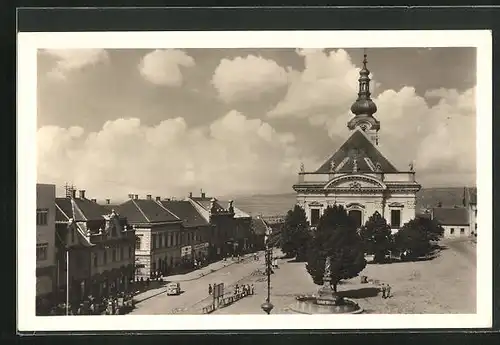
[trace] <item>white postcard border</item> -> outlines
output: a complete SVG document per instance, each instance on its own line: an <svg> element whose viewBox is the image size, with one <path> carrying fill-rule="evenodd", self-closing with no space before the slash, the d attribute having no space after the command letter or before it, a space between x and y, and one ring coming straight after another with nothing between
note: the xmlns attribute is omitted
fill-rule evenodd
<svg viewBox="0 0 500 345"><path fill-rule="evenodd" d="M68 33L18 33L18 42L17 181L18 190L17 199L17 314L19 331L185 330L310 329L331 329L472 328L487 328L492 326L492 132L492 48L491 31L482 30L468 31L462 30L448 31L298 31L168 32L90 32ZM295 48L416 47L477 47L477 82L476 95L477 117L477 162L478 220L480 230L477 240L477 314L469 314L319 315L220 315L107 316L35 317L35 294L36 278L35 241L36 177L37 49L120 48Z"/></svg>

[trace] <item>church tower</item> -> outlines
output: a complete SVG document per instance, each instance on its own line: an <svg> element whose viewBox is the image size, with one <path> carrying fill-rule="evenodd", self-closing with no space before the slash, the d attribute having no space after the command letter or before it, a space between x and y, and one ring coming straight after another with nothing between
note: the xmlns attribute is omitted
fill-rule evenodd
<svg viewBox="0 0 500 345"><path fill-rule="evenodd" d="M377 110L377 105L371 100L370 85L370 80L369 76L370 72L367 68L367 56L365 52L363 62L363 68L359 71L360 76L358 80L359 86L358 97L351 107L351 112L355 115L347 124L347 126L352 132L358 128L362 129L370 139L374 145L378 145L378 132L380 129L380 123L373 115Z"/></svg>

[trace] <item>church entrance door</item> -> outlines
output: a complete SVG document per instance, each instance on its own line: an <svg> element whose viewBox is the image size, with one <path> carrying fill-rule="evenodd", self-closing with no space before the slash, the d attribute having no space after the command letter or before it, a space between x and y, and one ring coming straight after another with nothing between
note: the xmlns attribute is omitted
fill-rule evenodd
<svg viewBox="0 0 500 345"><path fill-rule="evenodd" d="M362 224L362 211L358 210L350 210L349 213L349 215L353 220L356 228L359 228Z"/></svg>

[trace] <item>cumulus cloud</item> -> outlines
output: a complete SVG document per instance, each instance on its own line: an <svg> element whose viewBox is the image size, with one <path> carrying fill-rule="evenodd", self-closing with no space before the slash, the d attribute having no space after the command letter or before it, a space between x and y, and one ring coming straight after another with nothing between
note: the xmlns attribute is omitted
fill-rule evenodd
<svg viewBox="0 0 500 345"><path fill-rule="evenodd" d="M278 65L274 60L266 59L259 56L249 55L246 57L237 57L234 59L222 59L216 69L212 78L212 84L216 89L221 100L228 103L249 100L256 100L262 95L271 93L282 88L288 84L290 69L288 70Z"/></svg>
<svg viewBox="0 0 500 345"><path fill-rule="evenodd" d="M141 74L145 79L154 84L169 86L180 86L183 82L183 77L181 67L192 67L196 65L194 59L183 51L174 49L157 49L145 55L141 60L138 67Z"/></svg>
<svg viewBox="0 0 500 345"><path fill-rule="evenodd" d="M381 151L401 170L408 170L408 164L413 160L418 174L425 177L423 182L428 184L473 183L475 178L475 120L475 88L463 92L447 89L428 90L423 97L418 95L413 87L409 86L396 90L382 90L374 100L379 110L374 116L381 121L380 144ZM272 118L306 118L311 125L325 127L332 138L346 138L349 134L346 123L353 116L349 110L356 97L359 68L355 67L345 50L339 50L328 52L321 50L298 50L297 54L304 57L305 67L303 71L295 75L283 100L276 105L267 115ZM452 172L457 179L450 181L446 176ZM376 87L381 86L375 82Z"/></svg>
<svg viewBox="0 0 500 345"><path fill-rule="evenodd" d="M51 56L56 60L54 68L49 72L49 76L55 79L61 80L65 80L71 72L81 70L86 67L100 63L109 61L109 55L106 50L102 49L43 49L41 53Z"/></svg>
<svg viewBox="0 0 500 345"><path fill-rule="evenodd" d="M189 128L183 118L168 119L155 126L144 125L138 118L121 119L106 122L100 131L85 134L81 128L42 127L38 131L38 179L62 185L66 182L74 183L77 187L88 190L89 194L98 198L108 198L123 199L128 193L147 194L160 193L164 196L181 195L203 188L210 193L221 195L289 190L295 181L301 158L301 151L295 147L294 134L278 132L267 123L257 119L250 119L238 112L233 110L205 127ZM319 164L306 159L306 165Z"/></svg>

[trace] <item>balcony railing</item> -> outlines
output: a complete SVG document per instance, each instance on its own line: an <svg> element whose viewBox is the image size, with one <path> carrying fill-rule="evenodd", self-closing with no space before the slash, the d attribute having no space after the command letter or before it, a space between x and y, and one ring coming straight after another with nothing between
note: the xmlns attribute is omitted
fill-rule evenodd
<svg viewBox="0 0 500 345"><path fill-rule="evenodd" d="M385 182L389 183L394 182L411 183L415 182L415 172L382 173L371 172L369 173L359 173L361 174L373 177ZM298 184L318 184L325 183L335 178L340 177L347 174L341 173L312 173L306 172L304 173L299 173L298 180Z"/></svg>

